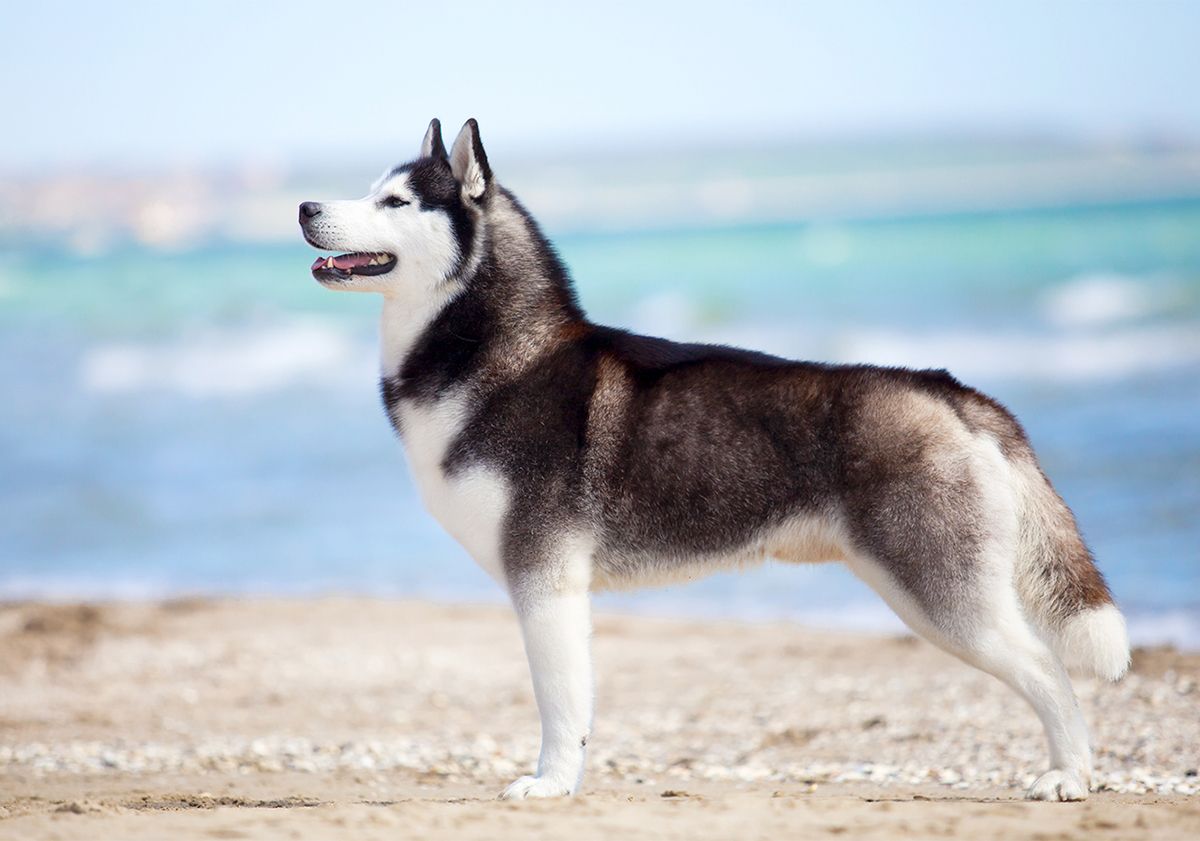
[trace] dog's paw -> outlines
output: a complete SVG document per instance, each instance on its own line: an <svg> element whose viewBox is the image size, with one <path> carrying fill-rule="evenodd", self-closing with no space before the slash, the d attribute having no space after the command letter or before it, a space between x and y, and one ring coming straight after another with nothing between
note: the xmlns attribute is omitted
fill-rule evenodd
<svg viewBox="0 0 1200 841"><path fill-rule="evenodd" d="M1026 793L1026 798L1032 800L1055 801L1081 801L1087 799L1089 792L1089 786L1078 772L1057 769L1046 772L1037 779Z"/></svg>
<svg viewBox="0 0 1200 841"><path fill-rule="evenodd" d="M564 797L571 796L573 792L570 786L560 781L545 777L523 776L510 784L500 796L500 799L509 800L518 800L530 798Z"/></svg>

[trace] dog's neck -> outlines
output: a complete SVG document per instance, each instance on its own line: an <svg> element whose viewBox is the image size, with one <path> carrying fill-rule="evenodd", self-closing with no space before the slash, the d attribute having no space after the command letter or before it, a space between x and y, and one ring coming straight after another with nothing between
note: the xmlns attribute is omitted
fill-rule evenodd
<svg viewBox="0 0 1200 841"><path fill-rule="evenodd" d="M399 378L405 362L417 341L456 296L463 293L462 284L458 281L448 281L433 295L407 295L402 292L384 295L380 326L380 374L382 379Z"/></svg>
<svg viewBox="0 0 1200 841"><path fill-rule="evenodd" d="M466 260L469 274L444 280L433 295L395 293L385 297L381 327L381 376L386 396L434 396L467 380L498 382L519 373L540 355L574 335L586 324L574 297L566 271L534 221L506 191L500 190L492 199L473 254Z"/></svg>

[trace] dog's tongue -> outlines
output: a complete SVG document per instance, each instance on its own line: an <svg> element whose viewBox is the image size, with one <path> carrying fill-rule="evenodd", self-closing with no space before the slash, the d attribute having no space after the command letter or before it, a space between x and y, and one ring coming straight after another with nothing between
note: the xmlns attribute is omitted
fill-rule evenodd
<svg viewBox="0 0 1200 841"><path fill-rule="evenodd" d="M334 257L334 266L339 269L344 270L349 270L357 267L369 265L372 255L365 253L352 253Z"/></svg>
<svg viewBox="0 0 1200 841"><path fill-rule="evenodd" d="M369 265L373 255L366 253L350 253L332 257L332 267L336 268L343 271L349 271L355 268ZM313 265L314 269L329 265L330 258L319 258Z"/></svg>
<svg viewBox="0 0 1200 841"><path fill-rule="evenodd" d="M369 265L372 255L364 253L351 253L332 257L332 263L333 267L345 271L349 271L354 268ZM329 258L321 257L316 260L312 266L313 270L328 266L328 262Z"/></svg>

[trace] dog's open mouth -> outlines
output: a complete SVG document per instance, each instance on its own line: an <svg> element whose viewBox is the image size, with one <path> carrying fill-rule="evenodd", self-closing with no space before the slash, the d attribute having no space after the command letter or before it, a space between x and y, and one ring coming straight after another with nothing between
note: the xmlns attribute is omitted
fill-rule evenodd
<svg viewBox="0 0 1200 841"><path fill-rule="evenodd" d="M396 259L394 255L384 252L356 252L319 258L312 264L311 271L315 278L322 281L337 280L344 280L356 275L363 276L379 275L390 271L394 266Z"/></svg>

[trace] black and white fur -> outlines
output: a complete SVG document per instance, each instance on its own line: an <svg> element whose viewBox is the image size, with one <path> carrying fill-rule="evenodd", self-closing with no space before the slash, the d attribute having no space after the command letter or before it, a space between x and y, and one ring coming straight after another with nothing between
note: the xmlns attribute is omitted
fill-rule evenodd
<svg viewBox="0 0 1200 841"><path fill-rule="evenodd" d="M592 324L581 313L564 266L529 214L493 177L475 121L468 121L447 154L435 119L415 161L388 171L364 199L302 204L300 218L306 240L319 249L365 252L314 265L314 275L328 287L382 294L381 391L427 509L509 593L521 624L542 723L542 749L535 774L512 782L504 798L570 795L580 786L593 709L589 596L591 590L661 583L772 558L789 562L841 561L877 591L918 634L1007 683L1034 708L1046 729L1051 764L1027 792L1034 799L1079 800L1088 795L1092 766L1087 731L1066 671L1073 666L1115 681L1127 669L1129 649L1123 621L1067 507L1044 476L1019 424L1002 406L943 372L795 362L734 348L676 343Z"/></svg>

